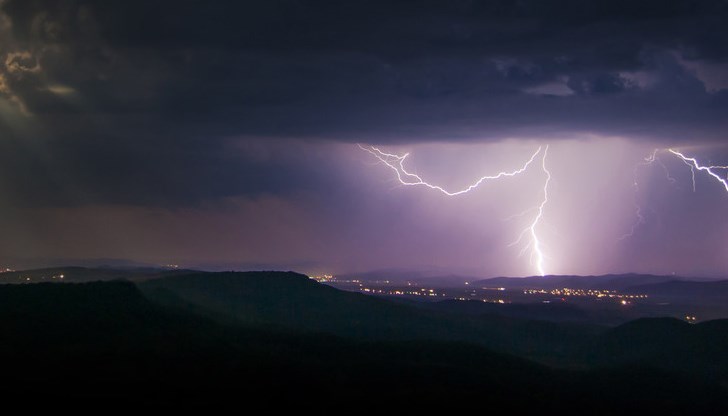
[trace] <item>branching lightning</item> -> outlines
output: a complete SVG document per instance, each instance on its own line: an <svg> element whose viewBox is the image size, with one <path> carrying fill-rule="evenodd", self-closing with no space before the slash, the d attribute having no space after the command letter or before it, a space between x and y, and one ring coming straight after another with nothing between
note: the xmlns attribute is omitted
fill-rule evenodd
<svg viewBox="0 0 728 416"><path fill-rule="evenodd" d="M637 180L637 170L641 167L648 166L657 163L661 166L664 171L668 181L675 183L676 181L670 174L666 165L662 162L658 156L658 152L667 152L679 158L684 164L690 168L693 193L697 191L696 174L697 171L703 171L721 183L728 193L728 175L725 179L715 172L717 170L728 170L728 166L716 165L702 166L695 158L689 157L678 151L670 148L671 149L657 149L653 151L651 155L635 166L635 178L634 182L635 194L639 192L639 184ZM624 234L619 240L621 241L634 236L636 229L645 222L645 218L642 207L635 199L635 214L637 219L629 232Z"/></svg>
<svg viewBox="0 0 728 416"><path fill-rule="evenodd" d="M462 195L474 190L486 182L516 176L527 171L541 154L541 169L545 176L543 188L543 197L539 205L527 209L520 213L510 217L506 220L523 217L535 211L535 216L528 226L522 230L518 238L508 247L520 245L527 237L529 241L523 245L519 255L523 255L530 250L530 262L541 276L546 276L546 257L543 250L543 242L538 232L544 218L544 213L549 201L549 187L552 177L551 173L547 166L548 146L538 148L519 168L512 171L503 171L496 174L483 176L464 188L456 190L449 190L441 186L430 183L417 174L408 171L404 165L410 153L399 155L385 152L374 146L365 146L358 144L359 148L373 155L376 159L394 171L397 179L402 186L422 186L450 197ZM704 172L721 184L728 193L728 165L703 165L695 158L687 156L679 151L671 149L656 149L635 166L634 170L635 214L636 220L629 231L620 237L620 241L633 237L640 226L646 222L646 211L639 203L637 197L641 190L638 178L639 169L658 164L664 172L666 180L673 184L678 181L670 175L670 170L660 157L663 154L669 154L676 157L690 168L693 192L697 191L697 182L696 177L699 172ZM726 171L725 177L720 175L719 171Z"/></svg>
<svg viewBox="0 0 728 416"><path fill-rule="evenodd" d="M728 167L724 166L704 166L700 165L698 161L694 158L688 157L680 152L673 149L668 149L669 152L677 156L684 162L690 166L693 173L693 184L695 183L694 178L695 170L703 171L708 173L709 175L713 177L721 183L728 193L728 180L715 173L714 170L722 169L726 169Z"/></svg>
<svg viewBox="0 0 728 416"><path fill-rule="evenodd" d="M662 167L668 181L675 184L675 179L671 177L669 171L666 166L658 157L659 149L655 149L649 156L644 158L644 160L636 165L633 170L633 175L634 179L633 183L634 191L634 205L636 220L631 227L630 231L622 235L619 239L620 242L627 239L633 237L638 227L645 223L646 219L643 214L643 210L637 199L640 189L638 178L638 171L642 168L657 163Z"/></svg>
<svg viewBox="0 0 728 416"><path fill-rule="evenodd" d="M537 215L529 227L522 231L518 239L508 246L518 245L526 234L530 234L531 238L529 243L521 249L521 256L529 247L532 249L531 256L531 263L535 259L535 264L538 271L541 276L545 276L546 274L544 267L545 258L541 246L541 242L537 233L537 228L542 220L544 209L548 202L548 189L551 179L551 174L546 165L546 161L548 150L548 145L543 151L542 164L542 169L546 176L546 180L543 189L543 198L541 204L536 208Z"/></svg>
<svg viewBox="0 0 728 416"><path fill-rule="evenodd" d="M364 146L358 144L359 148L373 155L382 163L394 171L400 184L407 186L423 186L441 193L450 197L458 196L469 192L475 189L485 182L516 176L525 172L534 162L540 153L542 154L541 166L546 178L543 189L543 199L538 206L523 212L520 216L532 211L538 211L533 221L510 246L519 244L525 235L530 235L530 242L523 247L521 255L531 247L531 263L535 265L538 272L541 276L545 276L545 258L542 248L542 243L538 235L538 228L543 218L544 210L548 202L548 187L551 180L551 174L546 165L548 147L539 147L521 167L512 171L502 171L497 174L483 176L461 190L448 190L438 185L431 184L418 175L410 172L405 167L405 161L410 154L399 155L387 153L374 146Z"/></svg>
<svg viewBox="0 0 728 416"><path fill-rule="evenodd" d="M440 186L431 184L423 180L419 175L408 172L404 166L404 163L409 154L408 152L401 156L393 154L385 153L378 148L373 146L366 147L358 144L360 148L372 154L380 161L393 170L394 170L400 183L407 186L424 186L442 193L448 196L455 196L467 193L481 185L483 182L502 178L515 176L525 172L534 161L537 155L541 152L542 148L540 147L521 168L511 172L502 171L495 175L482 177L472 184L458 191L449 191Z"/></svg>
<svg viewBox="0 0 728 416"><path fill-rule="evenodd" d="M694 193L697 192L696 178L696 174L694 165L684 159L682 159L683 163L687 165L690 169L691 173L692 189Z"/></svg>

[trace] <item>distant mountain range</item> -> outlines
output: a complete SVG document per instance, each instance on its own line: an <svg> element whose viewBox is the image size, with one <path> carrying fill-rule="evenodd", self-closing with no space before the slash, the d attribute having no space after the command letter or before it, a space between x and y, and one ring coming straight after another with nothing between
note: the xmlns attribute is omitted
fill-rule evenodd
<svg viewBox="0 0 728 416"><path fill-rule="evenodd" d="M157 278L170 275L190 273L190 270L144 267L86 267L68 266L66 267L58 267L26 270L5 272L0 273L0 284L4 283L9 284L26 283L59 282L78 283L82 282L105 281L123 279L132 281Z"/></svg>
<svg viewBox="0 0 728 416"><path fill-rule="evenodd" d="M369 272L338 275L336 277L343 280L350 280L355 279L368 282L375 282L389 281L395 284L399 283L416 282L421 284L436 285L442 287L459 287L467 283L473 286L490 287L501 287L509 289L521 289L525 288L542 289L570 288L577 289L599 289L623 291L632 287L657 284L675 281L688 282L701 282L710 283L720 281L720 279L691 278L672 275L657 275L632 273L622 274L612 274L592 276L568 275L556 275L521 277L506 277L484 278L451 274L441 274L402 270L382 270Z"/></svg>
<svg viewBox="0 0 728 416"><path fill-rule="evenodd" d="M691 278L686 277L643 274L613 274L593 276L563 275L551 275L543 276L482 278L452 274L440 274L401 270L383 270L361 273L337 275L338 279L355 279L368 282L387 281L398 283L414 282L442 287L460 287L465 284L484 287L501 287L509 289L533 288L538 289L553 289L567 287L577 289L638 290L642 293L666 294L672 292L692 293L708 295L723 292L722 286L728 285L728 280ZM53 276L64 275L64 281L71 282L104 281L118 279L141 280L167 276L192 273L196 270L146 266L112 266L92 267L64 266L6 272L0 274L0 283L23 283L27 281L37 282L47 280L53 280ZM669 284L661 286L664 282Z"/></svg>
<svg viewBox="0 0 728 416"><path fill-rule="evenodd" d="M478 277L468 276L453 274L445 274L433 272L425 272L413 270L395 269L389 270L380 270L357 273L348 273L336 275L336 279L347 280L357 280L369 282L384 281L389 281L393 283L398 283L405 284L408 282L415 282L425 284L437 285L441 287L458 286L462 285L466 282L479 279Z"/></svg>
<svg viewBox="0 0 728 416"><path fill-rule="evenodd" d="M600 289L624 291L630 288L651 285L657 285L669 282L683 282L688 286L699 286L703 283L707 287L722 280L716 279L687 278L673 275L669 276L644 274L610 274L595 276L559 275L553 275L516 278L502 277L478 280L470 282L471 285L490 287L500 287L517 289L526 288L551 289L560 288L587 289Z"/></svg>

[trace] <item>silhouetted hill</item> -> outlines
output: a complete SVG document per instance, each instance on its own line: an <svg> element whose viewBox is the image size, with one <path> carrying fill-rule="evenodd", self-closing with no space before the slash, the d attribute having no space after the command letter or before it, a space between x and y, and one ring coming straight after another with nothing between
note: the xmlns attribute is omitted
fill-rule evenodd
<svg viewBox="0 0 728 416"><path fill-rule="evenodd" d="M687 372L701 372L721 377L728 381L728 320L718 320L695 324L690 324L680 320L671 318L645 318L626 323L599 336L589 348L589 359L594 364L611 366L618 365L648 365L668 370L677 370Z"/></svg>
<svg viewBox="0 0 728 416"><path fill-rule="evenodd" d="M615 368L596 371L559 371L470 344L426 341L383 342L355 341L331 336L262 330L239 325L220 324L208 318L149 301L133 284L121 281L77 284L56 284L0 285L0 356L4 358L1 382L5 405L45 403L56 409L66 407L120 410L159 405L175 411L198 405L208 410L221 406L274 406L283 402L296 405L308 403L322 409L355 405L359 408L411 410L468 408L485 405L491 411L623 414L628 411L695 414L713 412L727 405L726 395L716 383L642 368ZM252 279L241 286L237 274L199 275L221 285L206 291L214 298L220 296L216 289L237 288L233 298L246 294L266 298L254 293L290 293L292 298L317 289L298 275L283 273L269 286L263 279L266 274L247 276ZM197 292L198 281L180 276L161 279L164 287L173 284ZM706 332L723 331L722 323L705 323Z"/></svg>
<svg viewBox="0 0 728 416"><path fill-rule="evenodd" d="M548 356L552 359L560 354L566 354L600 328L561 324L537 320L509 318L483 313L463 313L457 310L443 311L341 290L322 284L297 273L267 272L239 272L235 273L200 273L150 280L140 283L140 288L151 298L164 304L190 308L199 312L207 312L218 319L233 318L238 322L303 331L322 332L361 339L390 340L435 340L475 342L497 350L506 351L533 358Z"/></svg>
<svg viewBox="0 0 728 416"><path fill-rule="evenodd" d="M175 276L141 282L139 287L152 298L165 304L204 313L224 322L228 320L263 327L332 334L360 340L428 340L472 342L497 350L553 364L579 367L587 364L632 365L632 353L637 362L665 369L681 369L670 363L669 354L683 355L689 351L708 351L719 331L698 334L694 330L709 324L692 325L676 320L639 320L609 331L609 336L601 338L607 328L589 325L565 323L573 316L583 312L566 304L496 305L481 302L451 301L432 303L413 303L389 300L336 289L295 273L267 272L247 272L243 273L210 273ZM704 356L696 364L701 372L707 365L725 360L723 350L712 350L713 354ZM552 322L535 319L539 316L553 320ZM689 342L689 348L680 346L685 342ZM720 326L715 322L706 327Z"/></svg>
<svg viewBox="0 0 728 416"><path fill-rule="evenodd" d="M291 272L223 272L219 273L197 273L151 280L142 283L138 286L153 299L169 302L190 303L220 315L226 315L248 324L275 325L308 331L330 332L362 337L389 338L399 335L398 328L405 323L409 324L410 332L426 336L431 328L421 328L422 322L410 313L416 310L403 305L358 293L343 291L318 283L304 275Z"/></svg>
<svg viewBox="0 0 728 416"><path fill-rule="evenodd" d="M0 325L3 329L0 333L0 350L12 356L35 346L47 344L70 349L83 345L91 345L96 350L117 349L116 343L121 341L128 346L140 342L157 341L159 337L170 335L165 331L180 331L185 334L198 318L179 322L175 315L148 301L134 284L124 281L113 281L78 284L72 283L65 284L47 283L20 285L0 285ZM127 339L131 333L135 336Z"/></svg>
<svg viewBox="0 0 728 416"><path fill-rule="evenodd" d="M325 336L308 336L248 329L218 324L208 319L161 307L148 301L133 284L118 281L79 284L0 285L0 350L4 359L1 387L8 397L37 395L80 398L84 400L118 398L139 402L218 401L271 399L284 395L288 399L309 397L324 388L329 402L355 398L385 389L380 398L392 398L391 394L444 392L456 395L473 394L482 389L508 397L522 383L535 387L550 371L526 361L467 345L433 343L361 344Z"/></svg>

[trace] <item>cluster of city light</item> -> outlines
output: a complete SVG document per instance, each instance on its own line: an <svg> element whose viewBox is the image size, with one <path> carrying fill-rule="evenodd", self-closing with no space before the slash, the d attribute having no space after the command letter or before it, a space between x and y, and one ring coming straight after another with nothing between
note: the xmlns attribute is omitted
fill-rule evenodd
<svg viewBox="0 0 728 416"><path fill-rule="evenodd" d="M493 303L502 304L511 303L511 301L500 299L489 299L483 298L485 299L479 299L479 301L486 303ZM456 297L458 298L454 298L454 300L461 301L473 301L473 299L469 299L464 297Z"/></svg>
<svg viewBox="0 0 728 416"><path fill-rule="evenodd" d="M643 299L647 298L647 295L641 294L621 294L614 290L588 289L558 288L549 290L541 289L524 289L522 294L531 295L543 295L547 294L562 297L567 296L604 298L629 299Z"/></svg>
<svg viewBox="0 0 728 416"><path fill-rule="evenodd" d="M523 174L541 153L541 167L545 175L545 180L543 190L543 198L539 204L530 210L535 210L537 214L531 223L520 234L517 240L508 246L514 246L520 244L525 236L529 235L529 242L521 249L521 256L529 249L531 250L530 263L535 265L538 275L546 276L545 263L545 256L542 249L543 244L538 234L538 228L543 218L545 208L548 202L548 189L551 179L551 174L546 165L548 146L538 148L524 164L512 171L502 171L496 174L483 176L464 188L457 190L449 190L426 181L420 176L407 170L404 164L409 154L398 155L385 152L374 146L363 146L359 144L359 148L371 154L386 166L393 170L400 184L407 186L423 186L443 194L449 197L458 196L469 192L475 189L485 182Z"/></svg>
<svg viewBox="0 0 728 416"><path fill-rule="evenodd" d="M309 276L309 278L321 283L335 282L336 280L333 275L327 274L322 274L324 275L319 275Z"/></svg>
<svg viewBox="0 0 728 416"><path fill-rule="evenodd" d="M38 276L21 276L23 275L18 276L18 281L27 283L31 283L35 281L58 280L62 280L66 277L65 276L64 274L60 274L56 275L52 275L48 277L44 276L36 277Z"/></svg>
<svg viewBox="0 0 728 416"><path fill-rule="evenodd" d="M423 288L418 290L388 289L378 289L366 287L360 287L359 290L366 293L373 294L377 294L397 296L403 296L407 295L412 296L437 297L445 297L448 295L445 293L440 293L433 289L427 289Z"/></svg>
<svg viewBox="0 0 728 416"><path fill-rule="evenodd" d="M358 290L367 294L372 294L394 296L406 296L429 297L448 297L447 293L431 288L417 288L413 289L393 288L378 288L366 286L360 283ZM456 300L465 301L467 300L480 301L488 303L495 303L502 304L511 302L507 300L499 299L481 298L477 299L462 297L454 297L451 299ZM478 295L474 292L469 294L472 297L477 297ZM416 286L418 285L408 282L408 286ZM498 288L494 290L506 290L503 288Z"/></svg>
<svg viewBox="0 0 728 416"><path fill-rule="evenodd" d="M338 278L331 274L324 274L320 275L315 275L307 276L311 279L316 281L320 283L336 283L357 284L362 287L362 281L358 279L344 279ZM377 283L382 283L381 281L377 281ZM387 280L386 283L390 283Z"/></svg>

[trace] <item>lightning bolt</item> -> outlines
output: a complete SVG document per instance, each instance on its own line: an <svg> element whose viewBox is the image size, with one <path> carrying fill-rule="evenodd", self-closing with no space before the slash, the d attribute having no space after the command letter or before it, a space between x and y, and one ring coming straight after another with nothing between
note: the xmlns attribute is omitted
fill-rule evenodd
<svg viewBox="0 0 728 416"><path fill-rule="evenodd" d="M542 244L537 233L537 228L543 218L543 212L548 202L548 186L551 180L551 174L546 165L546 161L549 147L547 145L543 152L542 165L542 169L546 176L543 189L543 200L537 208L537 214L530 226L522 231L518 239L508 246L518 245L526 234L530 234L531 238L529 243L522 248L520 255L523 255L528 248L532 248L531 257L531 264L535 256L535 261L536 267L540 276L546 276L544 265L545 257L541 247Z"/></svg>
<svg viewBox="0 0 728 416"><path fill-rule="evenodd" d="M638 201L638 197L640 190L638 178L638 172L641 168L652 165L655 163L659 163L665 173L666 177L671 183L675 183L675 179L671 177L669 171L664 163L659 159L657 155L660 149L655 149L649 156L645 157L643 161L635 165L633 172L634 182L633 180L634 194L634 205L636 220L633 224L629 232L622 235L617 241L622 241L627 239L633 237L638 227L645 223L646 219L642 212L642 208Z"/></svg>
<svg viewBox="0 0 728 416"><path fill-rule="evenodd" d="M374 146L364 146L358 144L359 148L371 154L386 166L393 170L400 184L407 186L422 186L441 193L449 197L463 195L475 189L485 182L516 176L525 172L535 161L538 155L542 153L541 166L543 171L546 175L543 191L544 196L537 208L531 208L520 215L524 215L528 212L535 210L537 214L531 225L524 230L516 241L508 246L517 245L526 234L530 234L530 242L521 250L522 255L528 248L532 249L531 258L533 264L534 257L536 267L541 277L546 275L544 264L545 258L542 248L542 243L538 236L537 229L543 218L543 213L548 201L548 188L551 178L551 174L546 165L548 147L539 147L521 167L512 171L502 171L494 175L487 175L481 177L471 184L459 190L448 190L438 185L431 184L418 175L408 171L405 167L405 162L410 153L398 155L385 152Z"/></svg>
<svg viewBox="0 0 728 416"><path fill-rule="evenodd" d="M635 202L635 215L637 219L633 224L629 232L622 235L617 241L622 241L627 239L633 237L636 231L639 226L645 223L645 218L642 212L642 208L639 204Z"/></svg>
<svg viewBox="0 0 728 416"><path fill-rule="evenodd" d="M635 166L635 179L634 183L635 191L635 195L639 192L639 184L637 180L637 172L638 168L651 165L655 163L659 163L665 173L666 177L671 183L677 182L670 174L668 169L664 163L657 156L659 152L668 152L680 159L691 171L691 177L693 192L696 192L696 172L701 170L705 172L722 184L728 193L728 176L724 179L714 170L728 170L728 166L722 165L714 165L704 166L699 163L696 158L689 157L678 151L670 148L671 149L657 149L653 151L651 155ZM622 236L619 240L621 241L633 236L638 227L645 222L645 218L642 212L642 208L637 201L635 197L635 214L637 218L630 231Z"/></svg>
<svg viewBox="0 0 728 416"><path fill-rule="evenodd" d="M400 183L406 186L424 186L442 193L448 196L456 196L467 193L481 185L483 182L498 179L505 177L512 177L525 172L534 161L537 155L541 152L542 148L540 147L521 168L514 171L508 172L503 171L491 176L483 176L472 184L458 191L449 191L440 186L431 184L425 181L419 176L406 170L404 163L409 154L408 152L401 156L393 154L385 153L378 148L373 146L366 147L358 144L359 148L372 154L380 161L393 170L394 170Z"/></svg>
<svg viewBox="0 0 728 416"><path fill-rule="evenodd" d="M666 149L671 153L679 158L690 167L693 174L693 185L695 188L695 170L707 172L711 176L720 182L728 193L728 180L721 177L721 176L714 172L714 170L723 169L728 169L728 166L704 166L700 165L698 161L694 158L686 156L680 152L673 149Z"/></svg>
<svg viewBox="0 0 728 416"><path fill-rule="evenodd" d="M691 172L692 187L694 194L697 190L696 179L696 175L695 168L691 163L684 159L682 159L683 163L684 163L690 168Z"/></svg>

